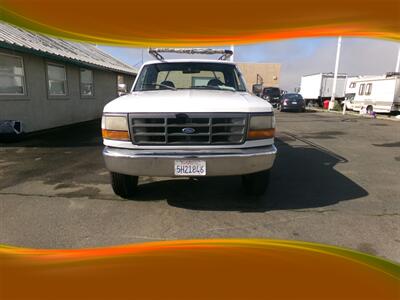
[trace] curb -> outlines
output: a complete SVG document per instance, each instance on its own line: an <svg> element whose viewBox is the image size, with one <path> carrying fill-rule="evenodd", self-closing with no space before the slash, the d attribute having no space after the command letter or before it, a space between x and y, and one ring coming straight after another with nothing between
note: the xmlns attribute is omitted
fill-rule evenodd
<svg viewBox="0 0 400 300"><path fill-rule="evenodd" d="M348 115L352 116L357 117L365 118L374 119L373 117L369 115L361 115L358 113L351 111L346 110L346 114L344 115L343 115L342 111L338 111L322 109L318 108L305 108L309 111L321 112L328 113L333 113L340 114L344 116ZM376 115L376 117L375 119L386 120L398 122L400 122L400 119L399 119L395 117L389 117L380 115Z"/></svg>

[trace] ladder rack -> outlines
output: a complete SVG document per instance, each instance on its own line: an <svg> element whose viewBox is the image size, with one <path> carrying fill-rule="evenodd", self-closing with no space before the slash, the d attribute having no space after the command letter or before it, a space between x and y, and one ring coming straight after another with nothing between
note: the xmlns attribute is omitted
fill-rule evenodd
<svg viewBox="0 0 400 300"><path fill-rule="evenodd" d="M217 59L220 60L226 60L233 55L233 51L232 50L222 49L214 49L194 48L149 48L148 53L157 59L161 61L165 59L160 53L169 53L190 54L202 54L206 55L221 54L221 56Z"/></svg>

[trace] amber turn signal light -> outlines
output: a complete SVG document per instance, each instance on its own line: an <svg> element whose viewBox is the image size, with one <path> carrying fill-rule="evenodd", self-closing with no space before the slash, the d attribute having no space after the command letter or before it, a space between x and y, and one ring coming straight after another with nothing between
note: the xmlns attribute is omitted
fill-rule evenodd
<svg viewBox="0 0 400 300"><path fill-rule="evenodd" d="M255 130L249 130L247 135L248 139L266 139L273 138L275 134L275 128L269 128L271 129Z"/></svg>
<svg viewBox="0 0 400 300"><path fill-rule="evenodd" d="M104 139L120 140L124 140L125 141L129 140L129 135L128 131L111 130L103 129L102 130L102 135Z"/></svg>

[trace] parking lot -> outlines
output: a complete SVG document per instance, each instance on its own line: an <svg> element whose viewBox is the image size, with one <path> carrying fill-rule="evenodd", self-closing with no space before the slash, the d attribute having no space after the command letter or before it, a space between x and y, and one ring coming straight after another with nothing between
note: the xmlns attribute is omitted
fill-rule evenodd
<svg viewBox="0 0 400 300"><path fill-rule="evenodd" d="M70 248L91 247L159 240L228 237L290 239L317 242L347 247L400 262L400 122L314 112L301 113L277 113L277 145L279 153L273 171L270 186L266 195L259 199L246 196L242 190L240 177L211 178L197 179L141 178L139 191L135 199L123 200L113 194L101 155L102 147L99 120L38 135L17 143L0 144L0 243L18 246L42 248Z"/></svg>

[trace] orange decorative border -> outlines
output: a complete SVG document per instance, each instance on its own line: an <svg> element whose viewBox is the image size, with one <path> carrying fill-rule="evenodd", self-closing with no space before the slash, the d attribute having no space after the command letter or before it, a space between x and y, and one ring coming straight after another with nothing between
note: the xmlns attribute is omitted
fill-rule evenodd
<svg viewBox="0 0 400 300"><path fill-rule="evenodd" d="M365 1L361 0L328 0L324 1L306 0L282 0L278 1L258 0L239 0L225 1L204 0L195 5L189 1L171 0L167 3L162 0L116 0L112 1L102 0L3 0L0 7L2 20L36 31L55 36L100 44L140 46L203 46L254 43L288 38L334 36L354 36L400 40L400 3L396 0Z"/></svg>
<svg viewBox="0 0 400 300"><path fill-rule="evenodd" d="M140 299L324 299L399 299L400 266L396 263L355 251L326 245L294 241L250 239L213 239L158 242L88 249L32 249L4 246L0 247L1 271L1 299L123 299L127 298Z"/></svg>

